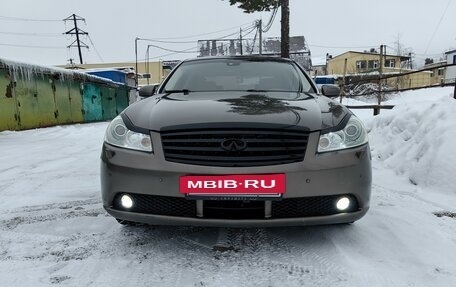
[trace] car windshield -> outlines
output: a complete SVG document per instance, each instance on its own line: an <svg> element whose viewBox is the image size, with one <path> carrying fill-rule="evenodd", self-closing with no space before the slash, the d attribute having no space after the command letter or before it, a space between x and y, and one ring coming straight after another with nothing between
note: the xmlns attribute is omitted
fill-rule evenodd
<svg viewBox="0 0 456 287"><path fill-rule="evenodd" d="M297 92L314 92L313 88L306 76L292 62L243 59L206 59L208 60L192 61L186 62L179 66L166 83L162 91L167 92L176 91L195 92L218 91L234 91Z"/></svg>

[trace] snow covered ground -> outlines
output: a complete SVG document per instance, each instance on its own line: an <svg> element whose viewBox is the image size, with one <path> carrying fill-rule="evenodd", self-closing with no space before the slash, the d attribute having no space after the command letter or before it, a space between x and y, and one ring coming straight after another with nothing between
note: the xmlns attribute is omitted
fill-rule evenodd
<svg viewBox="0 0 456 287"><path fill-rule="evenodd" d="M364 120L369 131L373 158L373 184L371 209L363 219L351 225L281 228L228 229L184 227L123 227L105 213L101 205L98 174L100 146L107 123L100 123L57 127L17 132L0 132L0 286L305 286L456 286L456 212L456 190L454 141L456 137L456 100L452 99L452 88L435 88L398 94L388 102L397 106L392 110L382 110L381 115L374 118L371 110L356 110L357 115ZM347 100L351 104L356 104L355 100Z"/></svg>

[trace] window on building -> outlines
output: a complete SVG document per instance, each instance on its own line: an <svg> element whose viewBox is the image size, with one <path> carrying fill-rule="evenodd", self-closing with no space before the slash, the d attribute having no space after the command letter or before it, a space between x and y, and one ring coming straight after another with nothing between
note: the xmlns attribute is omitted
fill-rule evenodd
<svg viewBox="0 0 456 287"><path fill-rule="evenodd" d="M454 55L453 58L453 64L456 64L456 55Z"/></svg>
<svg viewBox="0 0 456 287"><path fill-rule="evenodd" d="M431 79L433 77L435 77L435 72L433 69L430 74Z"/></svg>
<svg viewBox="0 0 456 287"><path fill-rule="evenodd" d="M362 61L356 61L356 66L358 70L361 70L366 69L366 61L364 60L360 60Z"/></svg>
<svg viewBox="0 0 456 287"><path fill-rule="evenodd" d="M368 63L368 68L371 69L377 69L379 66L379 61L377 60L369 60Z"/></svg>
<svg viewBox="0 0 456 287"><path fill-rule="evenodd" d="M384 66L387 67L391 67L391 68L396 66L395 62L397 61L394 59L386 59L385 62Z"/></svg>
<svg viewBox="0 0 456 287"><path fill-rule="evenodd" d="M439 70L438 68L438 75L441 76L444 74L444 69L440 68Z"/></svg>

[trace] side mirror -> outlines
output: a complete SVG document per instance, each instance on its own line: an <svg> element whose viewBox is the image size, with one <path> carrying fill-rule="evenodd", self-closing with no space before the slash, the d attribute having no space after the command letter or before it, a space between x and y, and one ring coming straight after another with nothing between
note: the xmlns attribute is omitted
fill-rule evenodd
<svg viewBox="0 0 456 287"><path fill-rule="evenodd" d="M340 93L340 89L338 86L334 85L323 85L322 84L321 89L322 94L330 98L338 97Z"/></svg>
<svg viewBox="0 0 456 287"><path fill-rule="evenodd" d="M155 84L156 85L150 85L144 86L139 89L139 96L143 98L145 98L150 97L154 95L158 89L159 85Z"/></svg>

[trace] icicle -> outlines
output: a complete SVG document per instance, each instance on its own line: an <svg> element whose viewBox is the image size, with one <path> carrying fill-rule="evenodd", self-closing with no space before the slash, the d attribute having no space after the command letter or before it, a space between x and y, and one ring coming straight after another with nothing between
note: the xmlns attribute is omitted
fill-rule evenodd
<svg viewBox="0 0 456 287"><path fill-rule="evenodd" d="M88 81L101 83L111 85L117 86L119 85L110 80L82 72L70 70L54 67L50 67L35 65L13 61L8 60L0 58L0 63L7 68L15 81L21 79L22 81L30 83L34 79L39 76L44 80L46 75L52 76L57 74L61 83L68 81Z"/></svg>

